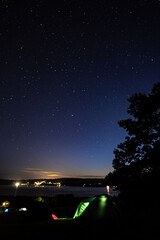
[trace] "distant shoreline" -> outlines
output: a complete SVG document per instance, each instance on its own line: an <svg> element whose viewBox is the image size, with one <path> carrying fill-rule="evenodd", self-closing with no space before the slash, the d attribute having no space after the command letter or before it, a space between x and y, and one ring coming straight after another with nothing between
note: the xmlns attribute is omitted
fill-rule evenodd
<svg viewBox="0 0 160 240"><path fill-rule="evenodd" d="M60 184L62 186L83 186L90 187L88 186L95 187L93 186L100 187L104 187L105 185L104 178L59 178L57 179L30 179L14 180L4 179L0 179L0 185L13 185L17 182L24 185L33 185L36 183L42 184L47 186L51 185L52 186L56 184Z"/></svg>

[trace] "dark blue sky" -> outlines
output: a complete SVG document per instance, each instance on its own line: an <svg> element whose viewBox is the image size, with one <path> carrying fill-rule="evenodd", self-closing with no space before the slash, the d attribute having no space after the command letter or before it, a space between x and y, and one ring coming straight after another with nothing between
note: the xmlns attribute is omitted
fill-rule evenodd
<svg viewBox="0 0 160 240"><path fill-rule="evenodd" d="M112 169L113 151L117 144L123 141L126 134L124 130L119 127L117 122L128 117L126 112L128 104L127 98L136 92L149 92L155 83L160 80L160 33L159 29L160 17L160 1L146 0L133 1L129 0L120 1L116 0L94 0L90 1L80 0L59 0L55 1L41 0L30 1L26 0L20 1L1 0L0 10L1 14L0 43L0 126L0 159L1 163L0 178L30 178L43 177L50 178L67 176L78 177L82 176L89 177L103 177Z"/></svg>

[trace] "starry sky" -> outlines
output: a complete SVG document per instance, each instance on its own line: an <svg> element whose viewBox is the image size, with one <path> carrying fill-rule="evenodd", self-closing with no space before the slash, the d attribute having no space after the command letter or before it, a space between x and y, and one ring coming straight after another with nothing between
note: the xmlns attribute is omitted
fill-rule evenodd
<svg viewBox="0 0 160 240"><path fill-rule="evenodd" d="M156 0L86 0L56 0L52 1L46 0L0 0L0 110L0 178L22 179L27 178L86 177L105 177L108 172L112 170L113 151L119 143L123 141L126 135L125 131L118 126L118 121L128 117L126 110L128 106L127 98L136 92L149 93L154 83L160 82L160 1Z"/></svg>

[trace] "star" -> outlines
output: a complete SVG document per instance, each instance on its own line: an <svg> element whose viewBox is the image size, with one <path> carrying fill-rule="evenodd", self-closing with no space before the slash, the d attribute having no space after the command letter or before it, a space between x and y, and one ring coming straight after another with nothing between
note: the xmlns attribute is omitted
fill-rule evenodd
<svg viewBox="0 0 160 240"><path fill-rule="evenodd" d="M0 48L1 57L0 66L1 71L0 90L0 122L1 128L0 132L1 138L0 150L2 157L1 172L8 170L5 177L16 179L24 177L20 169L24 169L28 163L30 167L39 169L45 167L49 169L61 170L66 176L76 176L76 172L92 172L97 176L99 170L103 178L112 167L113 151L116 146L125 136L123 131L118 126L117 121L126 118L127 100L134 92L149 92L153 85L158 80L159 72L159 42L159 14L157 10L159 1L148 5L147 1L133 1L133 4L127 4L122 1L103 1L103 5L94 0L91 5L88 1L78 2L62 0L60 4L59 1L22 1L11 3L6 0L2 0L0 37L1 41ZM35 177L30 173L29 177Z"/></svg>

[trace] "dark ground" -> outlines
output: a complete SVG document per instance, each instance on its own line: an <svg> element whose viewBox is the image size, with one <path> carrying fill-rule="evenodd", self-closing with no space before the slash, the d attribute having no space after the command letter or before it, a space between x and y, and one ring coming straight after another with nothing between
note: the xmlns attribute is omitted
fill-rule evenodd
<svg viewBox="0 0 160 240"><path fill-rule="evenodd" d="M40 202L34 200L34 198L26 197L0 197L0 203L6 200L10 201L10 208L17 208L26 206L29 210L27 214L15 212L11 213L0 214L0 239L10 239L14 237L17 239L52 239L56 238L61 239L90 239L94 237L94 239L138 239L159 239L160 223L159 217L160 213L159 198L153 198L149 193L145 197L142 193L138 195L138 200L135 194L127 193L129 194L122 195L117 199L118 213L119 213L118 220L114 222L107 219L90 219L86 220L82 219L73 220L69 219L65 220L53 220L50 213L54 213L59 217L65 217L72 218L78 205L82 198L76 198L71 195L63 195L52 198L39 198Z"/></svg>

